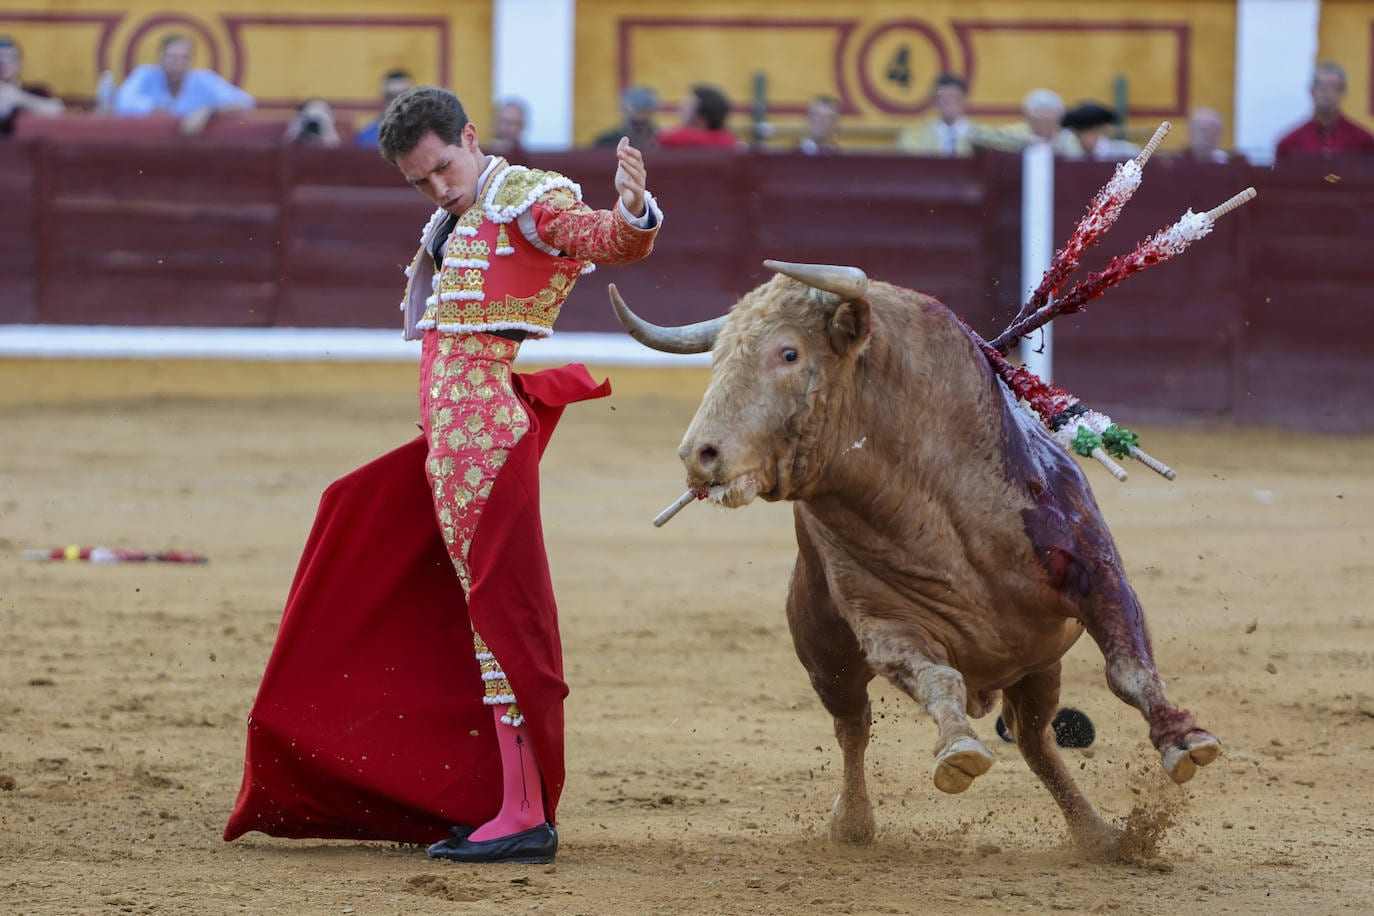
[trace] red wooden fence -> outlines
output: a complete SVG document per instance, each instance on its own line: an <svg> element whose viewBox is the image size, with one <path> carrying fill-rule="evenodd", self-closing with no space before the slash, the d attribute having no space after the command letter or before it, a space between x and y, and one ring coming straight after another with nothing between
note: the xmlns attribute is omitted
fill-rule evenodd
<svg viewBox="0 0 1374 916"><path fill-rule="evenodd" d="M0 149L0 322L220 326L396 327L405 264L431 208L370 150L285 148L259 128L188 140L76 122ZM1374 431L1374 161L1212 166L1160 158L1147 167L1145 183L1110 235L1084 261L1096 268L1191 208L1206 209L1251 184L1260 199L1220 221L1216 231L1174 262L1152 269L1054 326L1057 380L1096 406L1140 417L1216 416L1247 423L1338 430ZM644 317L667 324L698 320L725 311L739 294L766 278L763 258L854 264L875 276L934 294L989 337L1007 322L1019 300L1019 161L1013 157L942 160L889 156L802 157L789 155L667 150L649 155L650 184L666 211L665 226L654 256L639 264L602 270L581 282L563 311L560 330L615 330L604 287L612 279ZM592 206L612 205L614 161L608 150L533 155L527 164L560 170L580 182ZM1056 240L1063 241L1112 166L1061 162L1056 168Z"/></svg>

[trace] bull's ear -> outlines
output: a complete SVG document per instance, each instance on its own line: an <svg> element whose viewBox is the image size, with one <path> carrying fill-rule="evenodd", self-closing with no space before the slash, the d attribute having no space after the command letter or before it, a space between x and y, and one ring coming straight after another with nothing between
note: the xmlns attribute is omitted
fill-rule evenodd
<svg viewBox="0 0 1374 916"><path fill-rule="evenodd" d="M831 317L829 325L829 335L832 348L841 356L856 354L865 347L870 337L872 329L871 308L866 299L861 298L841 302Z"/></svg>

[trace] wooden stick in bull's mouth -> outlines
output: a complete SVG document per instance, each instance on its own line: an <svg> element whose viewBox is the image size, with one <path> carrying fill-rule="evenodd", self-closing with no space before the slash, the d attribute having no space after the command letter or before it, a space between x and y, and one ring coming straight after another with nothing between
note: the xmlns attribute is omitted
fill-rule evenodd
<svg viewBox="0 0 1374 916"><path fill-rule="evenodd" d="M653 519L653 526L661 527L687 505L701 497L692 489L688 489L676 500Z"/></svg>

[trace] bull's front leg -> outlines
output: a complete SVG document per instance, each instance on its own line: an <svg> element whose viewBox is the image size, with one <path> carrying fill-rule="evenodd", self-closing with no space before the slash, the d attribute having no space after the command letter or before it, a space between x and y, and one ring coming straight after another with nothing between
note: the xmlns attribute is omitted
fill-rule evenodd
<svg viewBox="0 0 1374 916"><path fill-rule="evenodd" d="M1083 603L1080 611L1082 622L1103 652L1109 686L1118 697L1141 712L1149 725L1150 740L1161 756L1163 767L1174 782L1183 784L1194 776L1198 767L1211 763L1220 754L1221 744L1211 733L1199 727L1192 713L1173 705L1167 698L1153 659L1148 630L1138 600L1118 570L1115 576L1102 577L1107 582L1095 584L1095 591Z"/></svg>
<svg viewBox="0 0 1374 916"><path fill-rule="evenodd" d="M867 685L873 676L850 625L840 614L828 590L821 562L805 528L799 520L797 530L799 553L788 594L787 616L796 651L821 702L834 718L834 731L841 751L843 767L842 783L832 811L828 833L832 842L849 845L869 844L874 839L876 828L865 779L865 754L870 738L871 714Z"/></svg>
<svg viewBox="0 0 1374 916"><path fill-rule="evenodd" d="M865 759L871 728L871 707L867 693L867 684L871 676L856 649L851 665L827 669L813 666L815 659L807 660L799 643L798 651L808 665L811 682L823 704L833 717L835 735L842 754L842 783L831 813L829 836L833 843L848 845L864 845L873 841L876 829L871 802L866 788Z"/></svg>
<svg viewBox="0 0 1374 916"><path fill-rule="evenodd" d="M871 666L922 705L935 721L939 730L932 776L937 789L951 794L966 791L977 777L988 771L994 762L993 756L977 738L967 717L968 695L963 676L954 668L932 661L898 625L886 623L873 626L864 638L865 653Z"/></svg>
<svg viewBox="0 0 1374 916"><path fill-rule="evenodd" d="M871 802L867 793L865 773L865 754L869 741L871 722L871 707L867 700L865 687L865 701L861 712L856 715L835 715L834 720L835 735L841 749L843 770L841 788L833 806L829 828L829 836L832 842L847 845L863 845L872 842L876 829Z"/></svg>

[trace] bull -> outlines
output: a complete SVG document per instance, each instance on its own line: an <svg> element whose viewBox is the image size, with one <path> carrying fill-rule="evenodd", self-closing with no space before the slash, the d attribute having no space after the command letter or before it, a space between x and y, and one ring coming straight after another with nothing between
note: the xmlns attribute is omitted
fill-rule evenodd
<svg viewBox="0 0 1374 916"><path fill-rule="evenodd" d="M1086 629L1103 653L1109 689L1142 714L1168 777L1181 784L1218 756L1221 744L1189 712L1170 703L1154 663L1147 623L1091 489L1075 461L1001 385L965 325L931 296L867 278L858 268L766 262L776 276L744 296L724 317L671 329L640 320L611 286L611 300L626 331L649 348L678 353L713 351L710 383L678 450L691 487L730 509L760 499L792 501L798 550L785 607L795 650L833 724L843 761L842 783L828 825L831 840L849 845L872 842L876 828L863 770L872 717L867 685L880 674L924 707L939 728L931 778L941 792L963 793L994 761L969 722L1002 703L1001 715L1026 763L1060 805L1074 843L1090 854L1109 858L1123 846L1123 831L1105 821L1075 783L1060 756L1050 725L1059 703L1062 657Z"/></svg>

